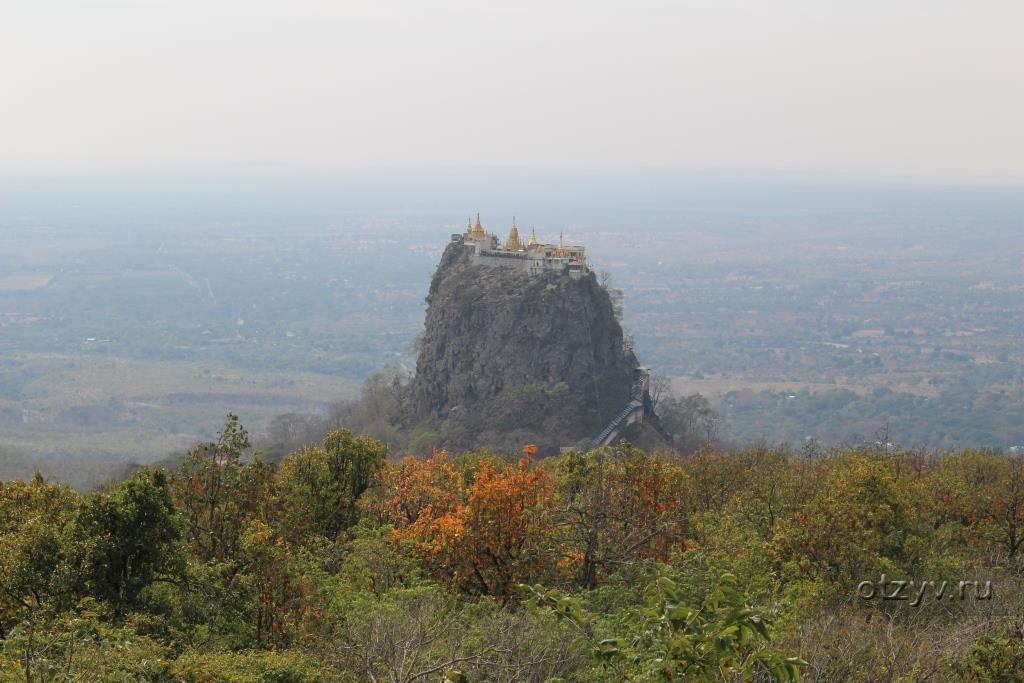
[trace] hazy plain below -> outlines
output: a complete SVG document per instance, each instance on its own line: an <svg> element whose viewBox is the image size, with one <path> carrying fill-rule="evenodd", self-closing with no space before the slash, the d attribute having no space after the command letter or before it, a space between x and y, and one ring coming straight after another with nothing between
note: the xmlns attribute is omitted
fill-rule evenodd
<svg viewBox="0 0 1024 683"><path fill-rule="evenodd" d="M1024 192L1012 189L933 187L780 174L502 169L483 168L331 175L236 169L129 178L6 179L0 186L0 446L31 456L100 462L151 461L213 435L229 410L259 434L275 414L324 410L333 401L355 395L364 376L388 364L411 369L430 276L449 235L479 210L486 228L504 236L515 214L520 230L536 229L540 238L586 244L593 264L625 292L625 323L643 362L671 380L676 393L700 392L712 398L723 414L723 436L737 440L853 442L885 427L906 446L986 445L1005 448L1024 445Z"/></svg>

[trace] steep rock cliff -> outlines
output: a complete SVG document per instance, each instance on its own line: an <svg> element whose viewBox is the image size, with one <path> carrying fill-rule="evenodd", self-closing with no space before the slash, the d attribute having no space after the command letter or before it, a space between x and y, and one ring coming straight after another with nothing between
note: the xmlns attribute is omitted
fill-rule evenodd
<svg viewBox="0 0 1024 683"><path fill-rule="evenodd" d="M623 334L606 291L591 273L577 280L556 272L534 277L511 268L471 265L465 246L454 242L446 248L430 286L427 316L410 397L410 421L436 429L449 447L509 446L529 440L549 450L591 439L629 400L636 359L623 349Z"/></svg>

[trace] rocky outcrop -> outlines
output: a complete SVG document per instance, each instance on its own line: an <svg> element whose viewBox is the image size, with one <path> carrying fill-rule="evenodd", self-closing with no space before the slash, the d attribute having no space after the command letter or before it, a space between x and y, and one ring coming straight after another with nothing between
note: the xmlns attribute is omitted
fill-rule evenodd
<svg viewBox="0 0 1024 683"><path fill-rule="evenodd" d="M409 422L437 431L448 447L514 447L530 440L547 450L588 441L629 401L636 359L623 349L623 335L607 292L590 272L578 280L557 272L535 276L510 268L470 265L466 246L453 241L445 250L429 289L427 316L409 402Z"/></svg>

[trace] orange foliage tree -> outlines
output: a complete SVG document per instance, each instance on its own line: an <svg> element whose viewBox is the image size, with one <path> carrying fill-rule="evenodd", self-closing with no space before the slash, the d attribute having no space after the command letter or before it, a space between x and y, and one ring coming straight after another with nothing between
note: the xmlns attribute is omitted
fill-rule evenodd
<svg viewBox="0 0 1024 683"><path fill-rule="evenodd" d="M458 470L448 459L446 450L433 453L431 458L423 460L409 455L396 465L387 465L378 473L376 484L364 497L361 503L363 510L377 522L390 525L396 529L403 529L415 523L421 516L432 518L452 512L458 504L462 490L462 476Z"/></svg>
<svg viewBox="0 0 1024 683"><path fill-rule="evenodd" d="M486 461L481 464L467 486L455 468L440 454L421 462L408 461L381 474L382 488L372 506L378 510L378 514L394 524L396 538L411 541L432 569L462 591L508 599L520 583L535 580L551 568L555 559L549 549L552 530L553 492L549 474L532 462L537 448L531 445L524 448L525 457L515 466L499 466Z"/></svg>

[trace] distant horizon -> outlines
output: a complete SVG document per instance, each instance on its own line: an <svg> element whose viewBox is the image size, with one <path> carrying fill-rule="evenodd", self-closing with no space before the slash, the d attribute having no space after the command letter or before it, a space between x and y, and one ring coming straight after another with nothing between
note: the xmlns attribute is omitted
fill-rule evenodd
<svg viewBox="0 0 1024 683"><path fill-rule="evenodd" d="M0 167L0 182L28 185L76 180L86 182L121 180L149 182L196 179L212 179L232 182L287 177L315 180L384 180L422 174L442 173L557 175L593 176L604 174L647 174L689 176L699 180L721 182L731 180L746 182L764 181L835 185L871 185L883 187L989 189L1024 190L1024 178L947 177L922 173L890 171L870 172L865 171L789 166L768 166L605 165L583 166L569 164L549 165L515 164L386 164L355 166L307 166L283 163L224 163L84 169L17 169Z"/></svg>
<svg viewBox="0 0 1024 683"><path fill-rule="evenodd" d="M541 216L564 221L588 221L602 215L612 221L618 216L648 212L670 213L701 211L840 211L865 212L909 209L934 213L951 212L978 221L989 211L1024 212L1024 185L960 184L774 169L594 168L587 169L496 166L398 167L319 171L289 167L251 165L244 167L213 167L130 173L52 174L11 177L0 173L0 228L60 219L136 226L147 220L199 224L226 220L285 226L353 213L395 216L417 214L455 223L480 210L487 223L517 215L528 225Z"/></svg>

